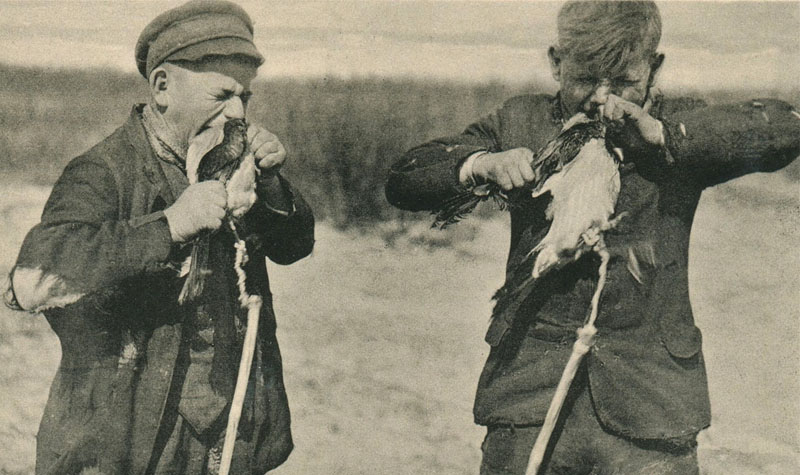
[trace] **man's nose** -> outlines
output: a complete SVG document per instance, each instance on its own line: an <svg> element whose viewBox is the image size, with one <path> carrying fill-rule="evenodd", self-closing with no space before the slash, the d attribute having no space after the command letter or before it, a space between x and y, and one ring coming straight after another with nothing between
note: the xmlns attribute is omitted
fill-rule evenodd
<svg viewBox="0 0 800 475"><path fill-rule="evenodd" d="M229 99L226 103L223 112L227 119L245 119L245 110L243 102L239 96L234 96Z"/></svg>
<svg viewBox="0 0 800 475"><path fill-rule="evenodd" d="M611 92L611 85L610 81L606 80L602 80L596 87L593 92L590 98L590 102L599 105L607 103L608 96Z"/></svg>
<svg viewBox="0 0 800 475"><path fill-rule="evenodd" d="M612 94L611 83L607 80L601 80L584 103L584 108L586 112L593 112L598 106L603 105L607 102L609 94Z"/></svg>

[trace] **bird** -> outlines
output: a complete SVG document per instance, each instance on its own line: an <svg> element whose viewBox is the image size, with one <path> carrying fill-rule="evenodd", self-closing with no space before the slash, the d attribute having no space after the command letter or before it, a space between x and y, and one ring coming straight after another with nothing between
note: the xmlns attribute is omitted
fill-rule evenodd
<svg viewBox="0 0 800 475"><path fill-rule="evenodd" d="M550 169L554 170L547 178L538 182L531 194L534 199L548 192L552 198L544 214L551 223L547 234L530 252L528 256L536 255L531 274L534 279L538 279L552 269L560 267L571 261L575 261L598 244L601 234L615 226L620 217L612 219L620 189L619 165L622 159L622 152L609 146L609 142L605 140L606 126L602 121L593 121L581 112L568 121L559 137L563 136L565 145L545 162L554 162Z"/></svg>
<svg viewBox="0 0 800 475"><path fill-rule="evenodd" d="M577 156L583 146L591 138L604 136L605 130L605 123L600 120L591 120L584 112L579 112L566 121L557 137L549 141L534 154L531 165L535 178L521 190L531 192L538 189L553 175L558 173ZM450 225L458 222L475 209L479 203L488 199L492 199L503 209L510 205L508 195L496 183L486 183L477 186L470 190L463 191L446 200L433 210L435 216L433 226L443 229Z"/></svg>
<svg viewBox="0 0 800 475"><path fill-rule="evenodd" d="M518 307L530 294L537 281L547 274L577 260L588 251L595 251L602 256L607 255L602 234L615 226L626 214L614 215L620 188L619 166L623 159L622 151L606 140L607 132L618 125L603 118L595 119L580 111L566 121L558 135L534 154L531 166L534 172L534 178L523 191L533 198L551 196L544 215L551 223L545 235L510 272L510 276L502 287L492 297L495 302L492 318L501 318L511 322ZM481 201L491 197L507 206L515 206L497 184L483 184L477 191L469 190L445 202L436 212L434 226L442 228L461 219Z"/></svg>
<svg viewBox="0 0 800 475"><path fill-rule="evenodd" d="M227 196L225 223L239 241L237 230L237 221L252 205L256 201L255 186L256 169L253 155L249 149L247 137L247 121L238 118L227 120L221 128L209 129L198 135L199 140L194 143L187 154L187 176L190 184L216 179L226 185ZM209 245L213 232L201 234L194 238L185 281L178 299L181 304L195 299L203 293L205 277L211 272L208 267ZM207 153L202 154L202 149L212 147Z"/></svg>

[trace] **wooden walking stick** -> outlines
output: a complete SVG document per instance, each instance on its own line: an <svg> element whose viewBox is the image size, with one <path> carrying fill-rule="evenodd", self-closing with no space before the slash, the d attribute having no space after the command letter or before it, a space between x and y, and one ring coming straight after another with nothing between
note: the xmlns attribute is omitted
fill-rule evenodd
<svg viewBox="0 0 800 475"><path fill-rule="evenodd" d="M254 352L256 348L259 318L262 301L261 296L248 294L245 286L246 276L243 267L248 260L245 242L238 237L234 224L230 223L232 229L237 238L235 245L236 249L236 258L234 266L238 278L237 283L239 291L239 300L242 307L247 309L247 324L238 374L230 410L220 462L219 475L229 475L233 452L243 405L247 390Z"/></svg>
<svg viewBox="0 0 800 475"><path fill-rule="evenodd" d="M594 337L597 331L594 323L597 317L600 296L606 281L607 267L610 256L604 242L602 234L601 233L592 249L600 256L601 260L598 272L599 276L597 286L591 302L591 311L584 326L577 330L577 339L574 344L572 352L560 380L553 398L549 407L541 430L538 435L530 456L526 475L537 475L543 460L553 431L572 381L584 356L587 354L594 342Z"/></svg>

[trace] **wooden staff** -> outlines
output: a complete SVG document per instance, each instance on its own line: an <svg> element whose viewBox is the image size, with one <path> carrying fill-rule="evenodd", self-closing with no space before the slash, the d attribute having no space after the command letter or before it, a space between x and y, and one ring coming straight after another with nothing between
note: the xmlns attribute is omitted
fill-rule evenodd
<svg viewBox="0 0 800 475"><path fill-rule="evenodd" d="M587 354L594 342L594 337L597 331L594 323L597 317L599 304L599 298L605 284L607 271L607 265L610 257L601 234L598 241L592 249L601 257L601 263L598 272L599 276L597 286L591 302L591 312L584 326L577 330L577 339L574 344L572 352L560 380L553 398L546 414L545 420L536 440L529 459L526 475L537 475L543 460L553 431L573 379L583 358Z"/></svg>
<svg viewBox="0 0 800 475"><path fill-rule="evenodd" d="M238 238L235 244L236 250L236 260L234 265L238 278L237 283L239 290L239 299L242 307L247 308L247 324L238 374L234 393L229 414L220 462L219 475L229 475L233 452L235 444L240 417L248 385L254 352L256 347L259 319L262 300L260 296L247 294L245 283L246 277L243 266L247 259L245 242ZM236 233L234 225L229 223Z"/></svg>

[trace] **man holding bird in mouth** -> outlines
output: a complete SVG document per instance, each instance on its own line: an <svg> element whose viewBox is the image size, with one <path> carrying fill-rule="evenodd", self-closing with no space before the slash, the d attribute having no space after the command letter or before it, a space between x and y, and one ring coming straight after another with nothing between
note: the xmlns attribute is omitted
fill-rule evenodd
<svg viewBox="0 0 800 475"><path fill-rule="evenodd" d="M223 437L234 390L246 325L234 268L234 242L244 241L249 259L241 265L247 276L246 291L262 299L252 370L247 381L231 469L232 473L263 473L282 463L293 449L265 259L287 265L309 255L313 246L314 218L306 202L279 172L288 157L279 139L266 129L245 122L250 85L264 59L253 44L253 25L247 13L235 4L220 0L195 0L157 16L141 33L135 51L138 70L149 84L150 102L135 106L127 122L107 138L69 164L54 187L39 224L28 233L12 272L7 300L24 311L43 312L62 344L62 358L37 436L37 473L68 474L93 466L105 474L217 473ZM200 275L204 284L182 295L192 247L207 239Z"/></svg>
<svg viewBox="0 0 800 475"><path fill-rule="evenodd" d="M439 223L449 224L464 216L482 196L494 194L506 200L511 217L511 238L505 285L500 290L486 337L491 349L479 381L474 407L475 423L486 426L481 474L697 474L696 435L710 424L709 398L699 330L695 325L689 300L688 255L691 224L703 189L751 172L778 170L800 155L800 114L789 104L768 98L715 107L689 98L662 99L652 87L665 55L658 53L662 19L652 1L589 2L569 1L558 12L558 41L548 51L552 74L561 87L557 95L535 94L512 97L497 112L473 124L459 135L435 140L411 149L390 170L386 188L388 202L406 210L436 210ZM602 224L571 237L575 240L551 253L542 272L534 264L549 230L580 218L598 202L612 202L615 219L605 222L609 215L590 216L582 222ZM576 164L592 143L601 139L621 152L614 173L597 173ZM561 383L578 334L581 341L589 307L596 318L596 332L581 349L585 354L566 392ZM603 125L601 134L570 134L570 127L587 119ZM554 395L566 393L553 427L547 424ZM570 196L589 193L580 207L556 194L555 189ZM598 253L577 252L589 240L603 244ZM539 434L554 429L540 446ZM605 283L599 302L593 297ZM604 187L595 180L611 177Z"/></svg>

